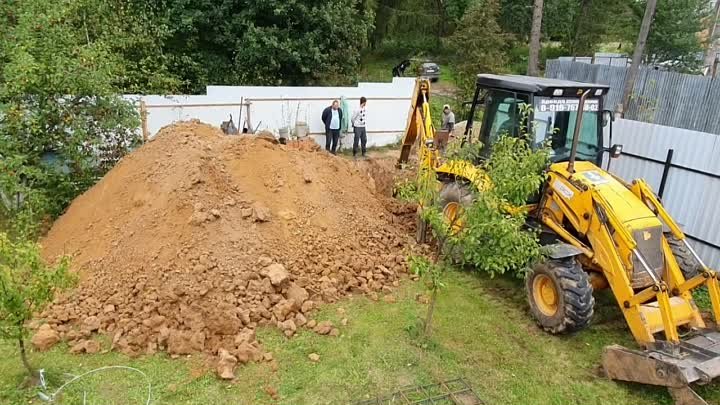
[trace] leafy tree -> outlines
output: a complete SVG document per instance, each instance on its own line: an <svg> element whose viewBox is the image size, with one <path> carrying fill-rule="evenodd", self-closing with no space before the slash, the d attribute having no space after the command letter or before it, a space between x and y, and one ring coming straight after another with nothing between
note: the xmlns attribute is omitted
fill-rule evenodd
<svg viewBox="0 0 720 405"><path fill-rule="evenodd" d="M88 43L94 42L106 44L110 53L118 56L119 62L113 83L123 94L164 94L177 91L181 85L180 77L174 72L170 72L169 59L162 47L170 34L170 28L153 17L153 2L133 0L108 1L104 0L75 0L78 13L73 21L68 21L84 34Z"/></svg>
<svg viewBox="0 0 720 405"><path fill-rule="evenodd" d="M354 75L359 65L360 50L367 45L367 25L369 16L358 13L356 0L338 0L322 2L303 0L282 0L268 1L260 1L241 12L242 19L248 22L241 42L236 44L235 63L241 82L264 84L295 84L337 82L346 77Z"/></svg>
<svg viewBox="0 0 720 405"><path fill-rule="evenodd" d="M457 75L457 81L461 91L461 96L466 98L472 94L476 75L480 73L501 72L506 66L506 50L508 46L508 37L502 30L497 21L499 10L497 0L482 0L472 5L461 19L455 32L446 42L448 47L455 56L454 62Z"/></svg>
<svg viewBox="0 0 720 405"><path fill-rule="evenodd" d="M209 0L163 0L148 8L153 15L152 20L167 30L162 48L171 72L177 74L184 84L182 90L186 92L203 92L207 84L219 84L294 85L347 82L353 80L358 67L361 50L367 46L369 29L374 18L372 5L362 0L332 0L320 2L309 0L235 0L220 2Z"/></svg>
<svg viewBox="0 0 720 405"><path fill-rule="evenodd" d="M27 323L32 317L34 313L40 312L51 299L56 291L71 286L75 279L68 271L68 264L66 260L62 260L58 266L50 268L45 265L40 255L39 246L31 242L12 242L6 233L0 233L0 338L11 340L18 344L23 365L31 376L36 375L27 358L25 347L25 340L29 334Z"/></svg>
<svg viewBox="0 0 720 405"><path fill-rule="evenodd" d="M591 56L597 49L598 44L608 39L622 39L636 35L637 30L633 28L633 33L628 35L627 19L630 14L630 0L554 0L545 2L543 16L542 33L546 39L559 42L566 55ZM533 0L501 0L499 22L504 31L512 35L519 45L528 43L530 35L533 10Z"/></svg>
<svg viewBox="0 0 720 405"><path fill-rule="evenodd" d="M9 227L14 236L31 237L36 233L42 218L59 214L75 196L87 189L108 168L101 163L115 160L138 140L138 117L131 104L118 97L114 79L123 71L122 60L105 41L89 39L86 31L77 29L78 16L86 10L84 3L71 0L52 2L36 0L2 5L0 13L5 23L0 44L0 226Z"/></svg>
<svg viewBox="0 0 720 405"><path fill-rule="evenodd" d="M452 24L445 20L449 19L445 1L431 0L379 0L376 7L375 29L372 36L372 44L376 52L399 58L407 58L416 54L424 52L437 55L445 50L440 46L441 37L446 35Z"/></svg>
<svg viewBox="0 0 720 405"><path fill-rule="evenodd" d="M500 11L498 20L503 31L512 35L521 43L527 43L529 39L530 33L533 9L533 0L500 0Z"/></svg>
<svg viewBox="0 0 720 405"><path fill-rule="evenodd" d="M658 2L654 17L645 52L645 62L649 64L664 64L674 70L684 72L696 72L701 66L703 61L697 57L704 51L698 34L704 29L703 22L709 12L709 3L705 0L665 0ZM642 1L633 6L634 14L638 27L643 15L646 2Z"/></svg>
<svg viewBox="0 0 720 405"><path fill-rule="evenodd" d="M490 181L491 186L483 190L472 190L474 194L473 204L462 211L462 228L450 236L449 243L454 248L453 256L455 260L493 275L510 272L523 277L526 265L541 256L536 234L525 230L526 216L525 210L512 208L523 206L529 198L540 190L544 177L543 173L549 162L548 152L543 149L533 151L523 137L502 136L494 145L490 159L481 166Z"/></svg>
<svg viewBox="0 0 720 405"><path fill-rule="evenodd" d="M444 5L447 16L455 22L459 22L465 14L469 8L480 0L445 0Z"/></svg>

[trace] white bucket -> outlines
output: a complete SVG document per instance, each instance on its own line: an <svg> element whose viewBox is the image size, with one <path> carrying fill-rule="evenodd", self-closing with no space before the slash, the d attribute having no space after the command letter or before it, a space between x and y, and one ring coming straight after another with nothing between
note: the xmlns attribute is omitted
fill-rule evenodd
<svg viewBox="0 0 720 405"><path fill-rule="evenodd" d="M307 124L304 122L297 121L299 122L296 122L295 131L295 136L298 138L303 138L307 136L309 130Z"/></svg>

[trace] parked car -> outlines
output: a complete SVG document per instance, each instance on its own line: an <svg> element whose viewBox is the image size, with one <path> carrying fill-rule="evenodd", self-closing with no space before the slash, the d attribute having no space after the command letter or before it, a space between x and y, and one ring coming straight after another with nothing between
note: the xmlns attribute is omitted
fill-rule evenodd
<svg viewBox="0 0 720 405"><path fill-rule="evenodd" d="M434 82L439 80L440 74L440 68L437 63L425 61L420 61L416 59L406 59L396 66L392 70L393 77L399 77L406 76L406 72L409 72L408 76L412 76L412 73L424 78L429 79Z"/></svg>
<svg viewBox="0 0 720 405"><path fill-rule="evenodd" d="M422 62L420 69L421 76L430 80L434 82L438 81L440 77L440 69L439 65L433 62Z"/></svg>

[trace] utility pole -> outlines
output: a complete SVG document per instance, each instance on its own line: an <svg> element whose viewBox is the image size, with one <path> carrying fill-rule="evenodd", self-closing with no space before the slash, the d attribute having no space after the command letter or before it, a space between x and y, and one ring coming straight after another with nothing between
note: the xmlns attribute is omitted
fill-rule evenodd
<svg viewBox="0 0 720 405"><path fill-rule="evenodd" d="M529 47L529 53L527 73L528 76L539 76L539 57L541 44L540 42L542 23L544 0L534 0L533 18L532 21L531 35Z"/></svg>
<svg viewBox="0 0 720 405"><path fill-rule="evenodd" d="M631 65L627 75L624 88L622 102L616 107L616 115L622 117L628 104L635 83L646 45L652 22L655 12L657 0L647 0L646 8L634 52Z"/></svg>

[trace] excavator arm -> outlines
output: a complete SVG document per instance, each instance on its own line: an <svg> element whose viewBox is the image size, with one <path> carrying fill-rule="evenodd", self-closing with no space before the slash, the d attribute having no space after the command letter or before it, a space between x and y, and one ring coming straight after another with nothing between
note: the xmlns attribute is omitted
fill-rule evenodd
<svg viewBox="0 0 720 405"><path fill-rule="evenodd" d="M431 116L430 101L430 82L426 79L417 79L413 94L410 113L403 137L401 151L397 166L400 167L408 162L413 147L418 144L419 165L423 172L434 172L438 178L460 179L473 184L480 190L487 186L488 182L482 172L470 162L462 160L455 160L443 161L435 145L435 130Z"/></svg>
<svg viewBox="0 0 720 405"><path fill-rule="evenodd" d="M430 108L430 84L429 80L423 79L416 79L416 83L414 88L411 106L411 110L403 137L401 152L397 165L400 166L408 162L413 147L419 139L419 151L420 165L432 167L436 164L438 157L438 153L433 144L435 136L435 132L432 120Z"/></svg>

